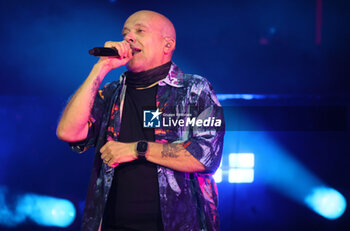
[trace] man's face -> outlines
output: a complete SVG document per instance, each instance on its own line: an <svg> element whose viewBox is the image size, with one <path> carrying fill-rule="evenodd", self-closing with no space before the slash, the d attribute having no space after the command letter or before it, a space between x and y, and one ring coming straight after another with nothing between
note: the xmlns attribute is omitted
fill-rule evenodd
<svg viewBox="0 0 350 231"><path fill-rule="evenodd" d="M157 17L157 15L153 15L149 13L138 12L130 16L125 23L122 33L124 38L131 46L133 50L134 54L133 58L129 61L127 65L127 69L134 72L139 72L148 70L158 66L165 63L164 48L166 42L161 32L162 30L162 23L161 18Z"/></svg>

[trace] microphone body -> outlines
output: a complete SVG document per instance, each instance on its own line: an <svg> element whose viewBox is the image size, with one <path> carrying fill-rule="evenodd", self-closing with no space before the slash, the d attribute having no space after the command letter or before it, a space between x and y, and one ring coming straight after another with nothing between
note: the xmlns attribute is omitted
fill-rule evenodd
<svg viewBox="0 0 350 231"><path fill-rule="evenodd" d="M100 56L115 57L120 58L118 51L119 50L117 50L113 48L100 47L96 47L94 48L89 50L89 54L95 56Z"/></svg>

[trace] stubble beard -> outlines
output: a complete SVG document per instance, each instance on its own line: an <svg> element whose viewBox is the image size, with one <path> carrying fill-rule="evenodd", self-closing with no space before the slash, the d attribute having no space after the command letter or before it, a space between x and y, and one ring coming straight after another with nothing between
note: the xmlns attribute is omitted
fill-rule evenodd
<svg viewBox="0 0 350 231"><path fill-rule="evenodd" d="M134 72L140 72L143 70L139 70L142 68L143 60L138 59L141 57L135 57L135 56L127 63L126 67L129 71Z"/></svg>

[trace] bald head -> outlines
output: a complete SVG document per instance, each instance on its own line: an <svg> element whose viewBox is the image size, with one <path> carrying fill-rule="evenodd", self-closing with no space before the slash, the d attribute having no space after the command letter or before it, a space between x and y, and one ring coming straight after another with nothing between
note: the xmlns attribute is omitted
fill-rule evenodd
<svg viewBox="0 0 350 231"><path fill-rule="evenodd" d="M152 23L159 31L162 35L164 37L168 37L174 39L176 42L176 32L174 27L172 23L168 18L161 14L157 12L148 10L142 10L136 12L130 16L129 17L126 21L125 24L130 20L134 19L135 18L141 17L146 21Z"/></svg>

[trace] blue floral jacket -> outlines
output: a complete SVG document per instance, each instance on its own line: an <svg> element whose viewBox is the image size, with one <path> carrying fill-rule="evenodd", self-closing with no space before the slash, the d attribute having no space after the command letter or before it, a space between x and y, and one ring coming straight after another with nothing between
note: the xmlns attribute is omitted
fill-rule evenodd
<svg viewBox="0 0 350 231"><path fill-rule="evenodd" d="M222 153L224 133L224 124L223 111L209 82L204 78L197 75L185 74L173 63L166 78L160 81L156 98L156 105L162 113L185 115L191 113L192 117L203 118L214 117L222 120L221 127L202 127L204 126L167 128L160 127L155 129L155 142L164 143L182 143L188 152L204 165L206 169L204 172L191 173L181 172L162 166L157 166L162 219L165 231L178 231L219 230L218 205L218 197L217 188L212 176L220 164ZM85 206L82 227L82 231L97 231L100 225L108 195L111 186L114 170L102 162L99 150L106 142L109 137L118 140L122 110L126 87L124 74L119 80L106 85L96 96L89 123L89 133L85 140L70 144L74 151L81 153L90 147L96 147L94 164Z"/></svg>

